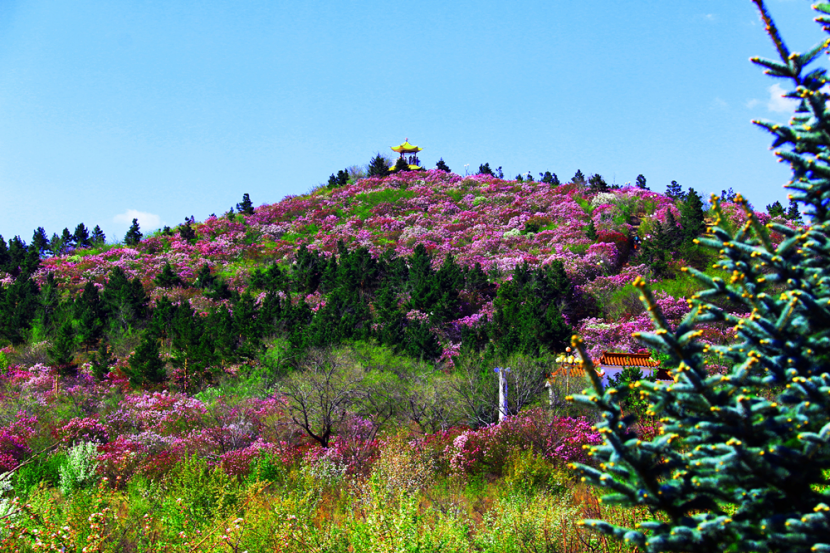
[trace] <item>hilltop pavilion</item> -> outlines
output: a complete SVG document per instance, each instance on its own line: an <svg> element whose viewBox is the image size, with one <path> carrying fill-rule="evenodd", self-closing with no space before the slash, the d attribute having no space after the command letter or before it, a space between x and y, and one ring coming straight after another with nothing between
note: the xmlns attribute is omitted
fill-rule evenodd
<svg viewBox="0 0 830 553"><path fill-rule="evenodd" d="M404 143L397 146L392 146L391 149L400 154L400 157L407 163L410 170L419 170L423 168L419 166L420 161L416 154L424 149L413 145L408 142L408 138L406 138ZM389 171L396 171L393 166Z"/></svg>

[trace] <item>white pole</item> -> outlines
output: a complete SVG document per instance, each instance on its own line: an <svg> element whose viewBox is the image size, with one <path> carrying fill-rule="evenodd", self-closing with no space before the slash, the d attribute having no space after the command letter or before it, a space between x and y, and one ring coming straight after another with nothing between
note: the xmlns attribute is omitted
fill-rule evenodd
<svg viewBox="0 0 830 553"><path fill-rule="evenodd" d="M502 422L507 415L507 396L505 372L506 369L500 368L496 368L499 376L499 422Z"/></svg>

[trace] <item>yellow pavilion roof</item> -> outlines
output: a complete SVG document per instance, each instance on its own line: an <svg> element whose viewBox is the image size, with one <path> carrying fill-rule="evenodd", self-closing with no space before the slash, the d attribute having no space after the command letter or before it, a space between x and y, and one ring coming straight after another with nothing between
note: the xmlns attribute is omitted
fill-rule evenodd
<svg viewBox="0 0 830 553"><path fill-rule="evenodd" d="M399 153L413 153L418 152L424 149L413 145L408 142L408 139L406 139L405 142L400 145L391 147L392 150Z"/></svg>
<svg viewBox="0 0 830 553"><path fill-rule="evenodd" d="M421 169L421 167L417 165L408 165L409 170L411 170L413 171ZM390 167L389 171L392 172L393 172L396 170L395 166L391 167Z"/></svg>

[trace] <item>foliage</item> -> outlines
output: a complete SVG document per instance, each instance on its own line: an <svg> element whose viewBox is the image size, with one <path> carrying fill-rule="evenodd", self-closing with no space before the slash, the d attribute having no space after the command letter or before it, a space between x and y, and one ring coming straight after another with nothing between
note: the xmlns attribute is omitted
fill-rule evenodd
<svg viewBox="0 0 830 553"><path fill-rule="evenodd" d="M140 231L140 227L136 218L134 218L131 225L126 234L124 239L124 243L129 246L136 246L142 239L143 235Z"/></svg>
<svg viewBox="0 0 830 553"><path fill-rule="evenodd" d="M830 414L827 335L830 318L826 268L830 260L827 195L830 188L826 166L828 139L813 130L828 125L825 69L804 70L830 43L826 40L805 54L789 53L761 0L754 0L780 57L780 61L752 58L770 74L790 80L795 89L787 95L800 100L796 115L789 125L757 122L775 136L776 154L792 166L791 197L809 209L812 222L799 231L780 223L763 225L740 194L734 198L746 214L747 224L730 231L722 227L726 219L716 198L717 223L700 242L721 252L718 265L731 276L728 282L689 268L706 287L691 298L692 309L676 328L669 326L649 290L638 281L657 332L639 337L677 363L671 384L640 382L638 388L651 413L661 417L662 427L654 439L638 440L632 431L633 418L622 416L614 388L603 390L593 370L594 389L576 399L601 410L603 418L597 425L605 441L591 452L599 467L580 465L579 470L587 479L609 489L605 502L645 506L666 516L634 527L594 519L587 524L648 551L830 551L827 481L830 467ZM737 332L736 344L703 344L699 339L702 324L725 323ZM752 311L748 319L727 312L712 300L723 297ZM728 364L713 374L707 364L707 356L715 354ZM816 5L822 24L830 24L830 5ZM770 240L770 231L784 235L784 241L776 245Z"/></svg>

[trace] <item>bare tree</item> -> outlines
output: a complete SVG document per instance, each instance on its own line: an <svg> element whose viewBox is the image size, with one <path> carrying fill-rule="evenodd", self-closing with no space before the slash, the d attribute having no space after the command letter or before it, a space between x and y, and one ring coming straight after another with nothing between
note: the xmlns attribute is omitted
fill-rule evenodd
<svg viewBox="0 0 830 553"><path fill-rule="evenodd" d="M287 399L288 411L292 421L323 447L328 447L333 434L338 426L347 418L351 409L357 405L366 393L363 387L366 376L364 370L348 352L335 352L329 349L309 350L303 361L299 362L300 368L281 382L280 389Z"/></svg>
<svg viewBox="0 0 830 553"><path fill-rule="evenodd" d="M463 417L460 407L460 400L453 378L445 375L424 364L418 364L412 372L404 377L405 381L405 393L401 406L401 412L410 421L416 424L422 433L433 433L447 429L461 421Z"/></svg>
<svg viewBox="0 0 830 553"><path fill-rule="evenodd" d="M486 364L480 359L468 359L461 362L453 386L460 399L462 408L470 424L476 426L491 424L498 420L498 377L493 364ZM498 365L505 371L507 386L508 415L516 415L524 407L537 400L544 389L546 378L553 364L545 358L536 359L521 355L514 355Z"/></svg>

